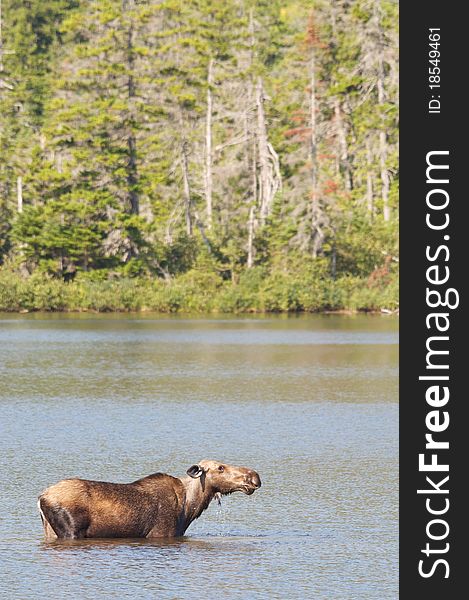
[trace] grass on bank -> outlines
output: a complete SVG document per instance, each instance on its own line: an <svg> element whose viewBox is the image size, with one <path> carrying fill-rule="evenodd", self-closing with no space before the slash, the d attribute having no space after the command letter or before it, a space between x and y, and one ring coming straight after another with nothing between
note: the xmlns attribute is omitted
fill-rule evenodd
<svg viewBox="0 0 469 600"><path fill-rule="evenodd" d="M335 280L319 278L313 274L308 275L280 272L267 273L260 268L254 268L241 275L237 283L222 280L217 274L193 270L169 281L146 278L127 278L96 280L84 273L78 275L74 281L66 283L60 279L37 273L25 278L16 272L5 269L0 270L0 311L12 312L29 311L93 311L102 312L137 311L209 313L315 312L332 311L378 311L383 309L394 310L398 308L398 276L394 274L384 281L374 281L369 278L342 276Z"/></svg>

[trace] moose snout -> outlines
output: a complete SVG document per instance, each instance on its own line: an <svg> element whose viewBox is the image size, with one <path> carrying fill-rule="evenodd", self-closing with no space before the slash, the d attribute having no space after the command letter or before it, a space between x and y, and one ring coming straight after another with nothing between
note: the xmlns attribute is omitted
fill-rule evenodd
<svg viewBox="0 0 469 600"><path fill-rule="evenodd" d="M253 471L249 471L249 472L246 477L248 483L250 483L253 487L257 489L261 487L261 481L259 476L257 472Z"/></svg>

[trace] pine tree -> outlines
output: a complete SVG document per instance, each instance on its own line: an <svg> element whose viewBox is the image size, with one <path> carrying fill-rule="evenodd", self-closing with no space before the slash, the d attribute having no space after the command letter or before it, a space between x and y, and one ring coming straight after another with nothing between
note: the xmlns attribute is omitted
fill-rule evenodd
<svg viewBox="0 0 469 600"><path fill-rule="evenodd" d="M0 55L0 259L30 272L39 269L67 278L80 271L153 276L169 278L195 268L237 281L245 270L258 267L263 273L306 270L337 277L348 275L365 277L394 255L397 236L397 4L389 0L238 0L219 2L207 0L2 0Z"/></svg>

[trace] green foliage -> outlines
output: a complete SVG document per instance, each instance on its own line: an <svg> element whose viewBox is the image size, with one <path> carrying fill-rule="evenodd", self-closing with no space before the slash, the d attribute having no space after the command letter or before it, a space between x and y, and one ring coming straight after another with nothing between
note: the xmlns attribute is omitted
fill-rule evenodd
<svg viewBox="0 0 469 600"><path fill-rule="evenodd" d="M0 304L6 310L126 310L254 312L261 311L375 310L397 307L398 208L397 4L391 1L239 0L216 2L209 0L123 2L119 0L3 0L0 88ZM273 180L280 182L263 215L261 209Z"/></svg>
<svg viewBox="0 0 469 600"><path fill-rule="evenodd" d="M249 273L247 277L242 276L238 285L224 280L214 274L191 271L174 280L137 278L97 279L96 272L82 273L72 282L67 283L38 272L27 279L10 269L3 268L0 272L0 311L95 311L99 312L120 311L153 311L165 313L235 313L347 311L378 311L382 309L394 310L398 308L398 279L394 274L386 285L371 285L369 279L347 276L335 280L318 278L311 274L305 279L304 275L275 272L268 275L258 268Z"/></svg>
<svg viewBox="0 0 469 600"><path fill-rule="evenodd" d="M60 281L43 275L38 273L27 279L25 279L10 271L3 269L0 273L0 309L4 311L60 311L69 308L70 297L68 288Z"/></svg>

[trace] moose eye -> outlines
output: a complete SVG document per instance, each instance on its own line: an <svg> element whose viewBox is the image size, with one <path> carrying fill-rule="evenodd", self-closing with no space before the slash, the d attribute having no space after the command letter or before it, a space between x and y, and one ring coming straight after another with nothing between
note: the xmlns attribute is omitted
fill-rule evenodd
<svg viewBox="0 0 469 600"><path fill-rule="evenodd" d="M218 469L219 472L223 472L225 469L226 468L222 465L221 464L218 468Z"/></svg>

